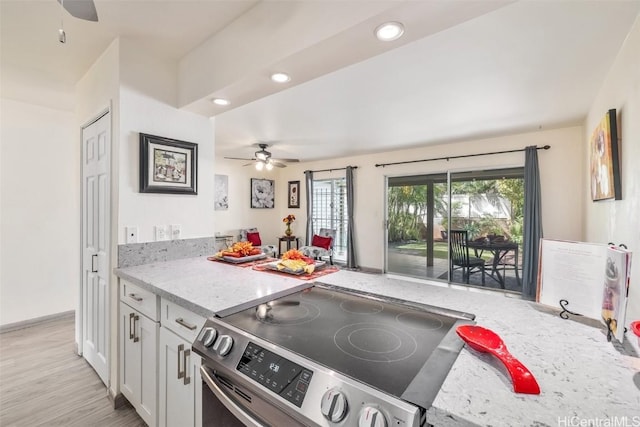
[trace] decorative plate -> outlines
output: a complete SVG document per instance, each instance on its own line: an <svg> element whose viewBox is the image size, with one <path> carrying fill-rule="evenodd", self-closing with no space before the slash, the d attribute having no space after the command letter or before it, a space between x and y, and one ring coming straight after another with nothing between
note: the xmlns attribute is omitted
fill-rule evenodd
<svg viewBox="0 0 640 427"><path fill-rule="evenodd" d="M275 271L282 272L295 275L299 275L306 274L304 269L296 270L292 270L288 268L279 269L277 266L282 261L276 261L263 264L265 268ZM324 266L327 263L324 261L315 261L314 265L316 270L320 267Z"/></svg>
<svg viewBox="0 0 640 427"><path fill-rule="evenodd" d="M227 256L217 257L217 259L227 262L237 264L242 263L263 259L267 257L267 254L264 253L242 257L235 257Z"/></svg>

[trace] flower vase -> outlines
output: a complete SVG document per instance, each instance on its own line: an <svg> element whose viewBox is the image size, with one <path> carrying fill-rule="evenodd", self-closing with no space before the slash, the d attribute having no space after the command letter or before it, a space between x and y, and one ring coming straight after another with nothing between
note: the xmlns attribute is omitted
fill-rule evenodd
<svg viewBox="0 0 640 427"><path fill-rule="evenodd" d="M287 224L287 229L285 231L285 235L287 236L291 236L292 232L290 226L290 224Z"/></svg>

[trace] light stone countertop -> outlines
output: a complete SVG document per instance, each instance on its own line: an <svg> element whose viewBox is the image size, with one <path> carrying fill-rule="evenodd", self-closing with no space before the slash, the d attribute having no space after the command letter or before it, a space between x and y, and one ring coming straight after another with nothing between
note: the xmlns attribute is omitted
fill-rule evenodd
<svg viewBox="0 0 640 427"><path fill-rule="evenodd" d="M261 299L267 301L277 297L283 293L287 294L297 287L308 286L307 282L294 277L289 278L266 272L253 271L251 267L242 267L209 260L205 257L198 257L120 268L115 270L116 275L202 316L209 317L228 309Z"/></svg>
<svg viewBox="0 0 640 427"><path fill-rule="evenodd" d="M541 395L515 394L507 371L490 356L478 353L465 346L453 366L432 406L427 412L427 422L436 426L602 426L607 425L640 426L640 391L634 383L640 376L640 359L620 354L607 340L602 330L553 315L539 309L540 305L495 293L482 292L471 288L453 289L444 284L429 285L422 282L342 270L319 278L319 282L475 314L477 324L490 328L500 334L509 349L535 376L541 388ZM208 316L255 299L265 299L304 284L301 280L208 261L203 257L117 269L116 274L200 314Z"/></svg>

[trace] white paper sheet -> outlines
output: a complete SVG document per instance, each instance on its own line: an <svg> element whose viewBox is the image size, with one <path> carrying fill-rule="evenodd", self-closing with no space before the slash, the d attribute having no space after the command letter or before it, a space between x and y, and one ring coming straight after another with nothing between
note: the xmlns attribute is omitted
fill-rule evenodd
<svg viewBox="0 0 640 427"><path fill-rule="evenodd" d="M607 245L578 242L541 239L541 261L539 302L560 309L559 300L568 300L567 310L595 319L601 320L601 315L604 285L604 275L606 260Z"/></svg>

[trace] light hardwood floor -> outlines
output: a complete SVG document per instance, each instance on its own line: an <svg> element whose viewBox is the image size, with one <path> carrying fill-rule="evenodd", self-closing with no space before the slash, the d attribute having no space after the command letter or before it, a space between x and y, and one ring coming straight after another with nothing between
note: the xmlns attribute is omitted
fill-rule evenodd
<svg viewBox="0 0 640 427"><path fill-rule="evenodd" d="M70 315L65 317L48 321L26 328L0 334L0 427L43 426L108 426L121 427L146 425L129 404L114 411L111 402L108 398L106 388L97 375L84 359L74 353L74 317Z"/></svg>

